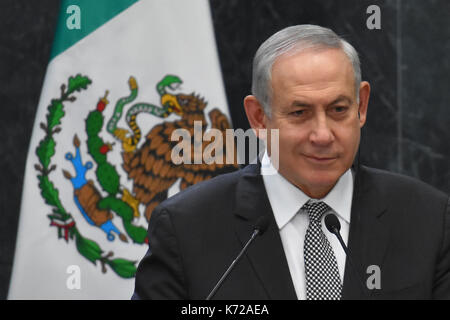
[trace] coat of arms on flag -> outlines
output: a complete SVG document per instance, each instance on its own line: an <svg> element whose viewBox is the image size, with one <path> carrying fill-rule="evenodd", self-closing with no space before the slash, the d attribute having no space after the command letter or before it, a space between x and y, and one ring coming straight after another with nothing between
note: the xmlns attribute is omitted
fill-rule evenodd
<svg viewBox="0 0 450 320"><path fill-rule="evenodd" d="M72 141L64 141L64 156L67 161L61 172L73 187L73 203L69 204L62 202L59 196L59 186L52 182L50 173L59 174L57 165L52 162L57 143L53 137L65 129L61 121L65 114L65 109L76 102L76 94L82 94L92 82L90 78L79 74L68 79L68 85L62 84L60 96L51 100L45 122L40 123L44 135L35 151L40 163L35 164L41 195L51 211L48 215L51 227L56 227L58 238L62 238L67 242L74 241L79 253L94 264L100 262L103 273L107 272L107 265L119 276L125 278L135 277L136 261L118 258L113 251L105 252L96 241L85 236L79 220L83 219L90 227L98 231L97 238L102 235L110 242L119 241L139 244L148 243L146 226L136 223L142 215L148 223L154 208L167 197L169 189L179 180L181 189L219 174L237 169L237 164L214 163L204 164L174 165L171 159L171 150L177 142L171 140L171 133L177 129L194 130L194 121L201 121L203 128L208 129L204 112L207 103L199 95L182 93L174 94L168 92L168 88L175 89L182 81L178 76L167 75L155 86L160 98L159 104L153 103L134 102L138 94L138 86L135 77L129 77L129 93L115 102L114 111L108 120L103 113L110 104L107 98L108 91L96 102L86 116L84 123L75 124L71 122L71 128L76 128ZM228 119L217 107L208 113L212 128L219 129L225 134L225 130L231 128ZM151 128L144 137L137 121L138 117L145 115L160 118L161 122ZM121 158L122 162L119 167L108 160L112 152L117 152L116 158ZM121 183L121 176L132 182L131 188ZM173 121L163 120L173 113L179 117ZM87 141L82 141L78 137L83 130ZM119 127L119 122L123 117L127 127ZM83 152L80 146L85 143L87 152ZM202 150L209 144L204 143Z"/></svg>

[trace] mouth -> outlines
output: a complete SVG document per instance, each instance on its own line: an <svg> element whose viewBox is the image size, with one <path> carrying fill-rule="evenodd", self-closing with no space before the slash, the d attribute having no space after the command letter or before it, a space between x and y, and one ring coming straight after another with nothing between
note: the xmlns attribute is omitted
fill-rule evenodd
<svg viewBox="0 0 450 320"><path fill-rule="evenodd" d="M305 158L309 161L316 164L329 164L336 160L338 158L336 157L329 157L320 156L304 155Z"/></svg>

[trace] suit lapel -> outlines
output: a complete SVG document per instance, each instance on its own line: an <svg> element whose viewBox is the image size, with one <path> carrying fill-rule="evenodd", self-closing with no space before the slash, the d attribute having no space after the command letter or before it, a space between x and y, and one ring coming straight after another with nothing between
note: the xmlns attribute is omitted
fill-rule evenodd
<svg viewBox="0 0 450 320"><path fill-rule="evenodd" d="M264 186L260 171L259 165L250 165L243 169L243 174L237 184L234 211L235 217L236 233L239 240L243 245L250 237L254 226L258 217L265 215L269 218L270 222L269 226L265 233L258 237L251 245L248 249L246 255L251 265L262 284L269 299L297 299L278 229Z"/></svg>
<svg viewBox="0 0 450 320"><path fill-rule="evenodd" d="M350 229L348 243L349 254L352 258L355 265L354 271L347 258L344 278L343 293L342 295L343 299L362 299L369 298L371 293L367 288L366 281L370 274L366 273L369 266L374 265L379 266L381 271L389 239L390 231L389 215L386 198L383 194L383 190L379 187L374 179L374 175L367 170L367 168L361 166L357 169L356 174L354 191L352 203Z"/></svg>

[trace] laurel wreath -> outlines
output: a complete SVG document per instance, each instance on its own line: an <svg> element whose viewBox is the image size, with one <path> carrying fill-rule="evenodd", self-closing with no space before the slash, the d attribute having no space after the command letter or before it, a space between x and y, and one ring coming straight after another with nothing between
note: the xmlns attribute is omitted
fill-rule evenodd
<svg viewBox="0 0 450 320"><path fill-rule="evenodd" d="M52 213L47 215L51 222L50 225L58 228L58 239L64 238L67 243L71 240L75 240L76 247L79 253L95 265L97 265L97 261L101 262L102 272L107 273L106 265L110 266L115 273L121 277L126 278L131 278L135 276L136 270L136 261L132 261L120 258L111 259L114 254L111 251L105 254L101 248L96 242L85 237L80 233L72 216L64 207L61 202L59 196L59 192L49 177L50 173L58 167L50 162L55 153L55 148L56 144L53 136L61 131L61 119L65 116L64 107L64 102L73 102L77 99L72 94L86 89L92 82L88 77L78 74L74 77L69 77L67 86L64 84L61 85L61 96L57 99L52 99L48 108L47 119L46 123L41 123L40 126L45 132L45 136L40 142L36 150L39 162L34 168L41 173L37 175L42 196L47 204L52 207Z"/></svg>

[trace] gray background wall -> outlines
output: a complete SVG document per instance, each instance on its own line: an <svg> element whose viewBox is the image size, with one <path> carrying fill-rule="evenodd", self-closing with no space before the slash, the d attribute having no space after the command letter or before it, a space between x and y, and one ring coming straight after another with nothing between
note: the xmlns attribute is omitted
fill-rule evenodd
<svg viewBox="0 0 450 320"><path fill-rule="evenodd" d="M387 0L381 1L345 0L210 0L211 8L226 90L234 127L249 128L242 106L242 98L249 93L252 56L261 42L276 31L289 25L307 23L318 24L331 28L351 42L361 55L363 78L371 83L372 91L367 124L363 131L361 147L361 163L417 177L450 194L450 111L447 104L450 99L450 58L446 56L450 49L450 2L445 0ZM59 0L0 0L0 7L0 174L0 298L6 298L14 253L25 161L31 130L50 51L59 5ZM373 3L381 8L381 30L368 30L366 26L366 8Z"/></svg>

